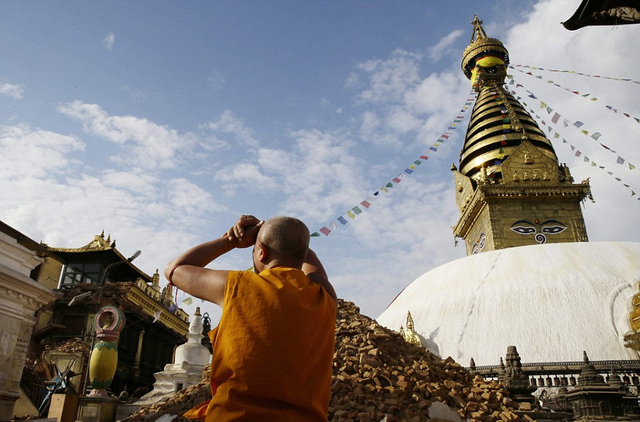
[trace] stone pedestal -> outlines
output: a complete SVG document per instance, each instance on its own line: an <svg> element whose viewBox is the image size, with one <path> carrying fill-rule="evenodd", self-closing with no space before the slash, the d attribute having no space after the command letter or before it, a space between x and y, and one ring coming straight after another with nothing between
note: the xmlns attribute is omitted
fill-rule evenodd
<svg viewBox="0 0 640 422"><path fill-rule="evenodd" d="M48 418L56 418L58 422L74 422L77 413L79 396L78 395L64 394L53 394L51 400L48 414Z"/></svg>
<svg viewBox="0 0 640 422"><path fill-rule="evenodd" d="M115 420L116 409L119 402L116 398L105 396L84 396L79 398L79 403L77 417L77 421L88 422L114 422Z"/></svg>

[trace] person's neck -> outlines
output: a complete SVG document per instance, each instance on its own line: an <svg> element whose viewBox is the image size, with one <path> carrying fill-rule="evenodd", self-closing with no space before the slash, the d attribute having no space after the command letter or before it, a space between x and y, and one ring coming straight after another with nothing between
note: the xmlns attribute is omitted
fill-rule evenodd
<svg viewBox="0 0 640 422"><path fill-rule="evenodd" d="M275 259L266 264L263 270L276 268L281 267L299 269L301 269L301 266L293 264L290 261L278 259Z"/></svg>

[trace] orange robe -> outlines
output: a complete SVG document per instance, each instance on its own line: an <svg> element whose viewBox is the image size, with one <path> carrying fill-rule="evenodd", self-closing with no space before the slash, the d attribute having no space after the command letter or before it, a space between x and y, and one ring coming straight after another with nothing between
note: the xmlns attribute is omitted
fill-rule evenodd
<svg viewBox="0 0 640 422"><path fill-rule="evenodd" d="M218 326L210 335L213 347L211 381L213 397L206 409L206 422L250 420L288 422L321 421L326 422L329 402L335 333L336 303L320 285L310 281L302 271L293 268L277 267L257 274L247 271L233 271L227 276L222 316Z"/></svg>

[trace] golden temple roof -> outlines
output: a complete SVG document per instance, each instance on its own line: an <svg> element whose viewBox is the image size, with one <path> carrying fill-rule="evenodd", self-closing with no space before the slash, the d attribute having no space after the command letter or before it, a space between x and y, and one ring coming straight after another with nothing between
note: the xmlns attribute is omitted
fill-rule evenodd
<svg viewBox="0 0 640 422"><path fill-rule="evenodd" d="M122 262L127 264L121 268L112 269L111 274L117 274L123 278L129 278L133 280L139 277L143 278L148 283L153 283L153 278L140 269L131 262L134 259L125 257L116 247L116 241L111 239L110 235L105 236L104 229L99 235L95 235L92 241L81 247L75 248L59 248L49 247L48 249L63 258L66 262L82 260L83 261L99 261L105 263Z"/></svg>

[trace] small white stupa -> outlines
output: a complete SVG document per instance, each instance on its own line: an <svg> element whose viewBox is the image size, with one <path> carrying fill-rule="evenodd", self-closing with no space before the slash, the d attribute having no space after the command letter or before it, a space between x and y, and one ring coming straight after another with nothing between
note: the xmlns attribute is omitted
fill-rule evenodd
<svg viewBox="0 0 640 422"><path fill-rule="evenodd" d="M211 354L207 347L201 344L203 325L202 316L198 307L190 322L189 331L187 335L187 342L176 348L174 363L165 365L164 371L153 374L156 380L151 391L142 397L136 404L141 405L147 405L155 403L167 397L172 396L178 391L198 383L202 380L202 376L205 365L209 364L211 358Z"/></svg>

